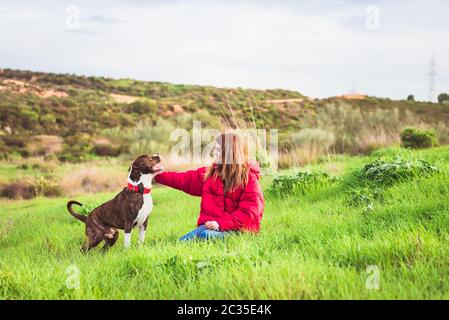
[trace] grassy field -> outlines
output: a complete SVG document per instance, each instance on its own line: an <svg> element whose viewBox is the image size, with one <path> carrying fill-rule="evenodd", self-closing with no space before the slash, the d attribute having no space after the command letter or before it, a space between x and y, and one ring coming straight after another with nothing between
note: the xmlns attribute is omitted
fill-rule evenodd
<svg viewBox="0 0 449 320"><path fill-rule="evenodd" d="M268 299L449 299L449 146L429 150L411 152L399 149L388 149L377 154L388 160L400 153L405 158L424 159L439 167L440 172L381 187L382 197L355 204L354 191L366 190L350 184L351 174L377 158L337 156L325 159L318 164L304 168L313 172L323 171L339 178L334 182L309 189L306 193L279 198L267 198L261 233L256 236L246 234L230 237L222 242L203 242L181 243L176 240L195 226L200 200L167 188L155 188L154 193L155 208L150 217L146 243L141 247L137 247L137 231L133 235L132 249L124 250L122 233L117 245L106 254L97 249L84 256L78 251L84 239L84 225L68 214L65 205L68 198L39 198L23 201L0 200L0 299ZM84 203L94 205L111 198L116 193L101 193L76 197ZM264 177L263 182L264 189L269 188L272 177ZM379 279L378 286L366 286L375 278Z"/></svg>

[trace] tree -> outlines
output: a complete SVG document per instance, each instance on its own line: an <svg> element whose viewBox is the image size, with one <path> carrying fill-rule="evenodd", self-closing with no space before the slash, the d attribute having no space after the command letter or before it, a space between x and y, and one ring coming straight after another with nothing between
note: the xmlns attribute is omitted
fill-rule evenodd
<svg viewBox="0 0 449 320"><path fill-rule="evenodd" d="M449 94L445 93L441 93L438 97L438 103L449 103Z"/></svg>
<svg viewBox="0 0 449 320"><path fill-rule="evenodd" d="M414 95L410 95L407 97L407 101L409 101L414 102L415 100Z"/></svg>

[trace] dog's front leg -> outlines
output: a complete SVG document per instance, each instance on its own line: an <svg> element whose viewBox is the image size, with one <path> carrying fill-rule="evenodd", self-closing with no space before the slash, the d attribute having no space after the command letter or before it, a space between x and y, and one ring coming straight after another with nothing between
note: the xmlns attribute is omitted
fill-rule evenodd
<svg viewBox="0 0 449 320"><path fill-rule="evenodd" d="M144 223L140 226L139 231L139 243L142 244L143 244L143 243L145 239L145 235L147 226L148 218L147 218Z"/></svg>
<svg viewBox="0 0 449 320"><path fill-rule="evenodd" d="M142 224L142 226L140 226L139 231L139 243L142 244L143 244L143 243L145 239L145 228Z"/></svg>
<svg viewBox="0 0 449 320"><path fill-rule="evenodd" d="M125 232L124 239L124 245L125 249L126 249L130 248L131 242L131 233L129 232L130 233Z"/></svg>
<svg viewBox="0 0 449 320"><path fill-rule="evenodd" d="M127 223L125 226L124 245L125 249L126 249L130 248L131 242L131 238L132 224Z"/></svg>

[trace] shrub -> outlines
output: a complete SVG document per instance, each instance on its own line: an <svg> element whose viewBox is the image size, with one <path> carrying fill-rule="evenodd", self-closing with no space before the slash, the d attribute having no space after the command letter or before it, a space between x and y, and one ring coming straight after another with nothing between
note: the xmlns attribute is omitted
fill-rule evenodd
<svg viewBox="0 0 449 320"><path fill-rule="evenodd" d="M438 95L438 102L441 103L449 103L449 94L445 93L440 93L442 94Z"/></svg>
<svg viewBox="0 0 449 320"><path fill-rule="evenodd" d="M402 146L406 148L411 148L415 149L424 148L429 148L438 145L438 141L437 134L434 130L422 130L415 128L408 128L403 130L400 136L401 138Z"/></svg>
<svg viewBox="0 0 449 320"><path fill-rule="evenodd" d="M415 99L414 95L410 95L407 97L407 101L414 102L415 100Z"/></svg>
<svg viewBox="0 0 449 320"><path fill-rule="evenodd" d="M36 197L40 196L45 197L57 197L62 195L63 194L62 190L54 178L50 177L49 177L40 176L35 178L35 179L31 181L32 186L34 195Z"/></svg>
<svg viewBox="0 0 449 320"><path fill-rule="evenodd" d="M423 176L429 175L438 171L438 167L423 160L406 160L399 156L394 159L389 161L378 159L364 166L362 169L355 173L356 179L360 184L379 186L390 186L397 182L400 182Z"/></svg>
<svg viewBox="0 0 449 320"><path fill-rule="evenodd" d="M276 197L280 197L287 196L293 194L300 194L304 195L308 191L314 188L328 184L334 180L334 178L331 178L327 173L319 172L314 173L310 172L299 172L292 175L282 175L275 178L270 186L268 190L268 195Z"/></svg>
<svg viewBox="0 0 449 320"><path fill-rule="evenodd" d="M0 137L2 138L2 139L7 146L15 147L19 147L20 148L25 147L27 139L28 138L22 135L5 135Z"/></svg>
<svg viewBox="0 0 449 320"><path fill-rule="evenodd" d="M147 99L143 99L135 101L130 104L129 103L127 110L128 112L132 112L141 115L152 115L157 116L157 108L156 104L153 100Z"/></svg>
<svg viewBox="0 0 449 320"><path fill-rule="evenodd" d="M74 162L88 159L93 149L92 137L87 134L81 133L77 133L70 136L65 137L63 147L64 147L63 151L58 154L58 158L63 161L70 161Z"/></svg>
<svg viewBox="0 0 449 320"><path fill-rule="evenodd" d="M0 195L1 197L5 197L11 199L30 199L38 196L53 197L62 196L62 190L54 179L51 177L38 176L38 177L21 182L13 182L5 185L1 188Z"/></svg>
<svg viewBox="0 0 449 320"><path fill-rule="evenodd" d="M5 197L11 199L30 199L34 197L34 191L33 186L27 183L21 182L13 182L2 187L0 193L1 197Z"/></svg>
<svg viewBox="0 0 449 320"><path fill-rule="evenodd" d="M101 144L96 144L93 149L93 151L96 155L101 156L110 157L114 157L120 155L121 151L119 147L114 146L110 144L109 144L99 143Z"/></svg>

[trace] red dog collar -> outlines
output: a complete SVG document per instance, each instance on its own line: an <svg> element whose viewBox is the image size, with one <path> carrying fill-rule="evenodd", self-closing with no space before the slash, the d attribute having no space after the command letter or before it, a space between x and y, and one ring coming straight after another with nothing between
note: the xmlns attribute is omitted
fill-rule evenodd
<svg viewBox="0 0 449 320"><path fill-rule="evenodd" d="M149 194L151 191L151 189L144 188L142 184L142 186L140 189L139 186L136 186L130 183L128 183L127 188L133 191L144 194Z"/></svg>

